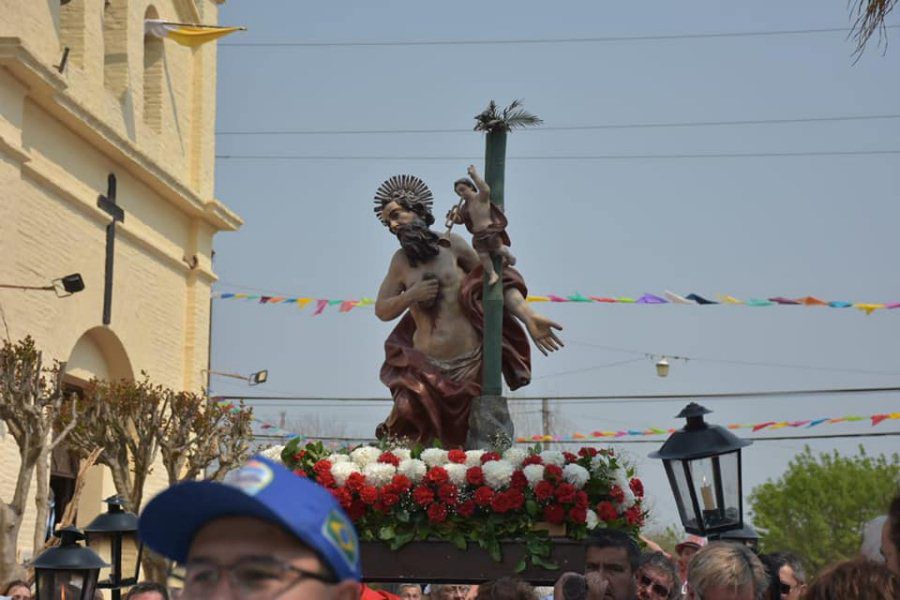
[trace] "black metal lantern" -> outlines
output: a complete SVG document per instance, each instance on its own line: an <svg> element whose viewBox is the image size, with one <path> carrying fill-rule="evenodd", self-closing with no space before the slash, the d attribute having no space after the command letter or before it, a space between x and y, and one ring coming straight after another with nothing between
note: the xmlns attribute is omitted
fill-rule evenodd
<svg viewBox="0 0 900 600"><path fill-rule="evenodd" d="M109 506L108 512L98 515L84 530L87 537L87 544L111 564L110 569L98 583L99 588L111 589L113 599L118 600L121 588L135 585L138 581L142 549L142 545L137 537L138 517L134 514L124 510L124 500L118 496L113 496L104 500Z"/></svg>
<svg viewBox="0 0 900 600"><path fill-rule="evenodd" d="M89 548L80 546L77 542L86 538L81 530L71 526L60 530L61 545L43 551L33 562L37 600L93 600L100 569L109 566L98 554Z"/></svg>
<svg viewBox="0 0 900 600"><path fill-rule="evenodd" d="M741 448L750 445L751 441L739 438L723 427L706 423L702 416L712 411L692 402L679 413L678 417L688 419L685 427L671 435L659 450L650 454L651 458L662 458L685 531L702 536L743 528L743 515L741 465Z"/></svg>
<svg viewBox="0 0 900 600"><path fill-rule="evenodd" d="M726 541L738 543L746 546L755 552L758 548L760 534L749 524L745 523L742 528L724 532L718 535L717 539L721 541Z"/></svg>

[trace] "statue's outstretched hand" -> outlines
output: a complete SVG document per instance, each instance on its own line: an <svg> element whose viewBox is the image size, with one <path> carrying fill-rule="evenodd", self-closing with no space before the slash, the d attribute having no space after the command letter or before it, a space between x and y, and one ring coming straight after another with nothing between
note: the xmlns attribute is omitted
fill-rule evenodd
<svg viewBox="0 0 900 600"><path fill-rule="evenodd" d="M527 328L529 333L538 349L545 355L549 353L560 349L564 344L554 331L563 329L559 324L539 314L534 314L532 318L527 321Z"/></svg>

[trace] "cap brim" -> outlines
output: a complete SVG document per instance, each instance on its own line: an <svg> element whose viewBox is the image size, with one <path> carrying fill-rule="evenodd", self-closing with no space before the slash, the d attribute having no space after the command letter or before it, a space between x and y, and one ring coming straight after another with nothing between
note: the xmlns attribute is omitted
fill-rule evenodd
<svg viewBox="0 0 900 600"><path fill-rule="evenodd" d="M139 523L139 534L141 541L154 551L180 563L185 562L193 539L199 530L210 521L231 516L254 517L290 528L282 519L259 500L238 489L216 482L203 481L181 483L161 493L148 503L141 515Z"/></svg>
<svg viewBox="0 0 900 600"><path fill-rule="evenodd" d="M692 547L697 549L701 548L700 544L693 542L683 542L676 545L676 552L681 553L685 547Z"/></svg>

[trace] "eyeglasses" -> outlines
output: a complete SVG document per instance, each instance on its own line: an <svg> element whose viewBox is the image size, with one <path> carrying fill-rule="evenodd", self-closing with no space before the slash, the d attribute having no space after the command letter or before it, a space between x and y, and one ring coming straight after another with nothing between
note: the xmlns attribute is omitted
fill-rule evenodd
<svg viewBox="0 0 900 600"><path fill-rule="evenodd" d="M793 586L785 582L779 581L779 590L781 595L788 595L793 591Z"/></svg>
<svg viewBox="0 0 900 600"><path fill-rule="evenodd" d="M204 560L188 562L185 566L183 599L208 598L218 585L223 572L227 574L229 583L236 596L244 600L269 600L278 596L304 579L312 579L328 584L336 583L335 579L330 575L303 570L278 559L269 557L247 557L227 565L223 565Z"/></svg>
<svg viewBox="0 0 900 600"><path fill-rule="evenodd" d="M655 581L646 575L641 574L639 577L639 583L642 587L651 589L652 593L661 598L668 598L670 591L670 589Z"/></svg>

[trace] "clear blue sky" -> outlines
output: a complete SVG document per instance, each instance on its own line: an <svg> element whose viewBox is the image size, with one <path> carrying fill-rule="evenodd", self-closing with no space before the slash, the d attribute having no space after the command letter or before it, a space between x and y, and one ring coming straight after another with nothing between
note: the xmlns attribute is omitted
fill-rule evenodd
<svg viewBox="0 0 900 600"><path fill-rule="evenodd" d="M219 131L467 129L490 98L504 104L518 97L550 127L900 114L900 30L893 30L886 55L873 45L854 66L851 43L840 33L550 44L258 47L228 45L249 42L356 42L624 37L817 29L848 26L845 1L719 3L475 2L251 2L231 0L221 10L221 22L249 27L219 42ZM806 296L862 302L900 302L895 251L900 210L900 155L594 160L521 160L514 157L779 153L900 149L900 119L808 123L515 132L509 139L506 198L513 247L532 293L632 296L669 290L750 297ZM216 195L246 219L241 231L216 238L217 290L334 298L374 297L396 243L371 213L373 193L381 181L398 172L422 176L435 193L438 216L454 203L450 183L483 154L483 137L471 132L426 134L218 136L219 155L366 156L368 160L218 160ZM664 394L899 385L898 310L866 316L857 310L787 307L764 308L553 304L539 307L565 326L566 349L550 358L534 357L534 382L519 395ZM246 372L268 367L271 382L251 393L387 397L378 377L384 339L393 325L379 322L369 308L311 318L309 309L218 300L214 303L213 369ZM710 400L716 423L753 422L900 411L897 394ZM557 433L671 425L684 400L667 402L557 405ZM387 405L345 407L259 404L257 414L272 421L285 409L290 419L316 418L338 424L344 434L366 436L386 414ZM779 473L804 441L758 442L745 453L745 490ZM670 492L659 465L642 457L659 444L624 445L639 464L662 523L676 520ZM601 366L637 356L597 346L707 359L822 367L827 369L776 368L695 360L673 363L669 378L656 378L650 358L611 368ZM873 453L895 450L897 437L811 442L813 449L852 451L860 441ZM238 382L214 380L215 393L248 393ZM867 425L822 427L817 433L868 432ZM880 425L876 431L899 430L895 422Z"/></svg>

